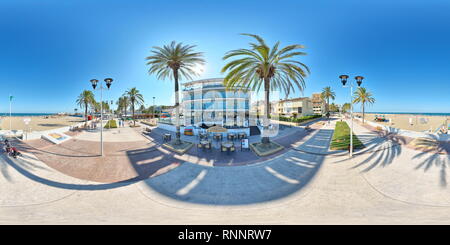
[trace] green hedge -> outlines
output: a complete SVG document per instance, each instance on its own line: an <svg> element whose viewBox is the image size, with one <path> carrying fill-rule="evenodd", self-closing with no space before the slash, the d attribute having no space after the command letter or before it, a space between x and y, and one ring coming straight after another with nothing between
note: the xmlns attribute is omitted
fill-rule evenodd
<svg viewBox="0 0 450 245"><path fill-rule="evenodd" d="M105 128L117 128L117 124L116 120L109 120L104 127Z"/></svg>
<svg viewBox="0 0 450 245"><path fill-rule="evenodd" d="M280 121L284 121L289 122L300 123L309 120L322 117L322 115L307 115L309 116L304 116L299 118L287 117L281 117L280 115L279 119Z"/></svg>

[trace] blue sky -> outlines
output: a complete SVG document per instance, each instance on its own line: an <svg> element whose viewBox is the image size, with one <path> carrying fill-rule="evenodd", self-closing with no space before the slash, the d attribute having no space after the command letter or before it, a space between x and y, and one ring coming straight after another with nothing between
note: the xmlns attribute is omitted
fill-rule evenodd
<svg viewBox="0 0 450 245"><path fill-rule="evenodd" d="M224 63L222 59L224 53L230 50L247 46L250 39L238 33L253 33L262 36L270 44L280 41L282 45L297 43L305 45L308 55L300 59L311 68L311 75L307 77L303 97L330 85L336 93L336 104L349 101L349 90L341 87L338 76L342 74L366 76L363 86L373 93L377 102L368 111L407 112L450 112L450 17L450 2L442 0L414 1L399 0L395 1L360 1L356 0L328 1L268 1L258 0L236 1L157 1L43 0L37 1L1 0L0 8L0 113L9 111L8 94L15 95L14 112L47 112L74 111L76 97L85 89L90 89L89 79L95 78L102 80L108 76L114 79L112 90L104 94L104 98L116 100L127 88L137 87L143 94L148 105L152 105L152 97L156 96L156 104L173 104L173 83L169 81L158 81L155 76L148 75L144 58L150 54L151 47L164 45L173 40L197 46L197 50L205 53L206 69L200 78L222 77L220 70ZM302 96L298 92L290 97Z"/></svg>

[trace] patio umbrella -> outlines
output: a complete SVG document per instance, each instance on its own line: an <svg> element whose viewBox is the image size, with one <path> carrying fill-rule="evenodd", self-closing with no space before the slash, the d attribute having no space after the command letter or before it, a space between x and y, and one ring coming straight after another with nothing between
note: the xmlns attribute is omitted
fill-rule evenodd
<svg viewBox="0 0 450 245"><path fill-rule="evenodd" d="M214 126L212 127L211 127L207 130L210 134L215 133L226 133L227 131L227 129L221 126Z"/></svg>
<svg viewBox="0 0 450 245"><path fill-rule="evenodd" d="M223 127L219 126L214 126L207 129L207 131L211 133L220 133L227 132L227 129Z"/></svg>

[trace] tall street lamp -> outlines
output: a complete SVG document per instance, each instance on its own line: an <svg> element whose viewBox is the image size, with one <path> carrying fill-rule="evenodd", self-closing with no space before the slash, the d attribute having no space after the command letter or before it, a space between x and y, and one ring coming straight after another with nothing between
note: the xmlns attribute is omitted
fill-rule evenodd
<svg viewBox="0 0 450 245"><path fill-rule="evenodd" d="M155 118L155 97L153 97L153 104L152 113L153 115L152 116L154 120Z"/></svg>
<svg viewBox="0 0 450 245"><path fill-rule="evenodd" d="M101 110L100 125L101 129L100 138L101 144L100 142L101 152L101 156L104 156L103 149L103 107L103 96L102 98L103 91L105 88L103 87L103 83L100 83L100 87L98 88L100 91L101 96L100 101L101 101L100 106L101 104L100 112ZM108 91L113 81L113 79L112 78L107 78L103 80L105 81ZM97 88L98 80L96 79L91 79L90 81L94 90L98 89Z"/></svg>
<svg viewBox="0 0 450 245"><path fill-rule="evenodd" d="M110 111L111 119L115 118L114 117L113 102L113 100L111 100L110 103Z"/></svg>
<svg viewBox="0 0 450 245"><path fill-rule="evenodd" d="M347 75L340 75L339 78L340 78L343 85L343 87L350 87L351 111L351 117L350 136L350 157L354 156L353 155L353 102L352 98L353 94L353 86L352 82L349 82L347 86L347 79L350 77ZM355 79L358 86L358 87L362 84L362 80L365 78L361 76L356 76Z"/></svg>

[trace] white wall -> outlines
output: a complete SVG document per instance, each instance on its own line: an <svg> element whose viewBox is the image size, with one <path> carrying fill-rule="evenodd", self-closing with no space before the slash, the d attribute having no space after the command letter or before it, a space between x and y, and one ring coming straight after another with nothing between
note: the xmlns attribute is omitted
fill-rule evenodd
<svg viewBox="0 0 450 245"><path fill-rule="evenodd" d="M84 122L69 126L53 129L44 131L40 131L24 132L23 135L23 140L29 140L38 139L42 138L42 135L52 133L64 133L70 131L71 128L74 127L80 127L84 125ZM88 124L89 126L92 121L89 121Z"/></svg>

